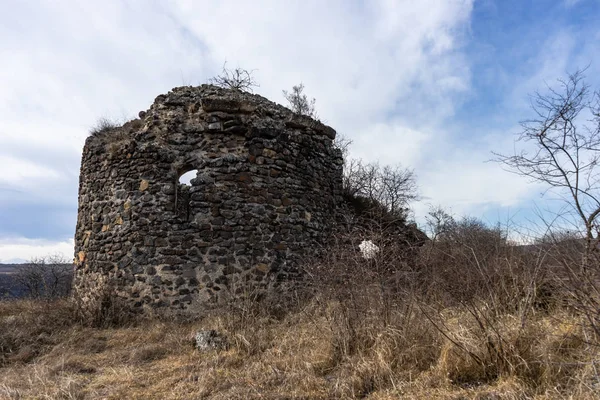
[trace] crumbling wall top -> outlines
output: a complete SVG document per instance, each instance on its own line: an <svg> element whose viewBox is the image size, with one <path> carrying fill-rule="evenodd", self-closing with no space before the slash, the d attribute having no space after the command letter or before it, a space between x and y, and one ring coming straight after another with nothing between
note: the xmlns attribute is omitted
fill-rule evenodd
<svg viewBox="0 0 600 400"><path fill-rule="evenodd" d="M153 139L152 128L171 126L180 122L190 114L195 114L201 118L206 114L210 114L215 120L206 127L190 124L183 126L183 130L190 132L197 132L205 130L236 134L245 133L231 123L227 126L222 126L219 116L236 115L243 116L245 126L252 126L261 130L261 135L268 138L269 134L275 138L279 132L283 132L287 129L296 129L303 130L312 135L319 135L334 141L337 132L329 126L308 116L301 115L294 113L289 109L262 96L246 92L218 87L213 85L205 84L198 86L185 86L173 88L170 92L157 96L149 109L145 111L140 111L139 118L126 123L121 127L106 130L98 134L88 137L88 143L105 143L112 140L120 140L127 136L135 135L134 139L140 141L148 138ZM146 133L150 133L151 137L145 137Z"/></svg>

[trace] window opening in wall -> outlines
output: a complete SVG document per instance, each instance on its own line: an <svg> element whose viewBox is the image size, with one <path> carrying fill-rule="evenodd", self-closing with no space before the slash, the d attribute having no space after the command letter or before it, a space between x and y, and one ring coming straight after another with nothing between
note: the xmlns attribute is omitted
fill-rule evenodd
<svg viewBox="0 0 600 400"><path fill-rule="evenodd" d="M184 184L188 186L191 186L191 180L195 178L196 178L198 170L193 170L186 172L180 176L179 181L180 184Z"/></svg>
<svg viewBox="0 0 600 400"><path fill-rule="evenodd" d="M185 221L189 221L190 217L190 205L191 195L190 191L191 187L191 180L196 178L198 170L191 170L184 173L179 177L178 182L175 203L175 209L177 216L181 219Z"/></svg>

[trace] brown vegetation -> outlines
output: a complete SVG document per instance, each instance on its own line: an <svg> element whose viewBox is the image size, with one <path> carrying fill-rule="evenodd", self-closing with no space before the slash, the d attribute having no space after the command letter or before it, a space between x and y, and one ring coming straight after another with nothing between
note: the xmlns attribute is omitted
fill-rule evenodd
<svg viewBox="0 0 600 400"><path fill-rule="evenodd" d="M500 232L470 219L453 226L420 249L418 260L407 260L402 246L383 244L376 258L364 261L350 240L341 240L329 250L327 260L307 265L309 279L299 288L286 290L285 301L271 298L256 302L234 303L185 321L165 318L124 323L112 318L100 328L83 325L68 300L0 302L0 398L131 399L325 399L348 398L390 399L593 399L600 390L599 341L592 318L573 301L583 296L596 300L595 294L581 289L577 297L569 296L571 287L548 267L546 255L558 245L531 248L511 246ZM196 330L214 329L227 335L230 345L224 350L209 352L194 351L191 339ZM377 244L376 231L369 233Z"/></svg>

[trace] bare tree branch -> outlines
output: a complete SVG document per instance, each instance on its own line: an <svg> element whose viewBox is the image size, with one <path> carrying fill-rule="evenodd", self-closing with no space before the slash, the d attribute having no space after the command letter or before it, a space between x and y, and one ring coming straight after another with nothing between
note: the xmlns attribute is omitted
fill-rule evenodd
<svg viewBox="0 0 600 400"><path fill-rule="evenodd" d="M72 266L62 255L52 255L51 256L35 258L19 267L15 275L15 280L19 285L23 287L29 297L36 298L48 298L48 299L65 296L70 292L73 271Z"/></svg>
<svg viewBox="0 0 600 400"><path fill-rule="evenodd" d="M252 75L254 71L252 69L251 71L238 67L234 69L229 69L226 65L226 61L222 68L222 72L221 74L209 79L209 83L224 88L242 91L252 92L254 87L258 87L259 86Z"/></svg>
<svg viewBox="0 0 600 400"><path fill-rule="evenodd" d="M344 191L346 195L354 197L360 197L380 204L392 214L398 216L406 216L407 207L409 203L419 198L415 176L412 170L401 167L401 165L380 167L379 163L363 163L362 161L353 159L345 162L343 182Z"/></svg>
<svg viewBox="0 0 600 400"><path fill-rule="evenodd" d="M311 117L316 119L317 115L315 109L315 104L316 100L314 98L310 99L303 93L304 89L304 85L301 83L298 85L293 86L291 92L284 90L282 91L285 98L288 102L291 109L294 113Z"/></svg>
<svg viewBox="0 0 600 400"><path fill-rule="evenodd" d="M509 171L542 182L562 196L575 212L585 233L588 245L587 252L596 251L598 220L600 213L600 172L597 168L600 157L600 96L597 91L593 93L584 80L584 71L579 70L564 79L558 79L558 88L549 87L546 93L535 93L531 102L534 118L521 122L522 130L517 139L524 146L532 145L533 150L521 150L512 155L494 153L496 161L507 167Z"/></svg>

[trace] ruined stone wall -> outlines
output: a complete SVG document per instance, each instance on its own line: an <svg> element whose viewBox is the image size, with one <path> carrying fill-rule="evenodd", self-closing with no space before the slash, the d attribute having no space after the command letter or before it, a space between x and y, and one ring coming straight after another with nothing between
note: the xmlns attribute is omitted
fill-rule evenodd
<svg viewBox="0 0 600 400"><path fill-rule="evenodd" d="M340 152L332 146L335 130L307 117L302 117L260 96L204 85L199 87L180 87L158 97L148 111L140 113L140 118L115 129L106 129L88 138L84 147L80 177L78 218L75 241L76 264L75 295L84 307L97 308L103 291L109 285L116 288L116 294L136 309L167 307L186 309L192 304L205 304L246 291L250 285L265 285L270 281L292 278L303 255L323 244L334 224L334 211L341 201L342 160ZM198 173L189 186L179 184L180 175L197 168Z"/></svg>

